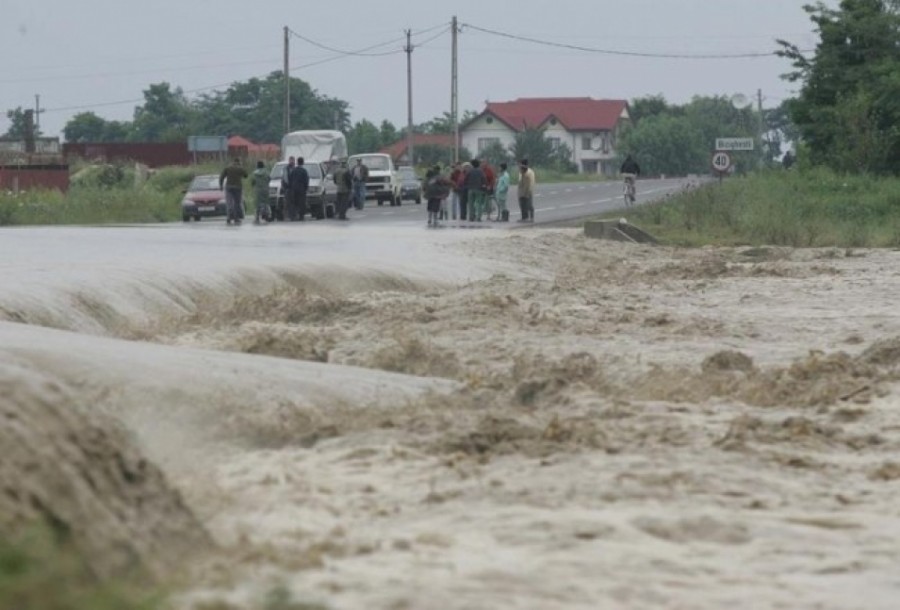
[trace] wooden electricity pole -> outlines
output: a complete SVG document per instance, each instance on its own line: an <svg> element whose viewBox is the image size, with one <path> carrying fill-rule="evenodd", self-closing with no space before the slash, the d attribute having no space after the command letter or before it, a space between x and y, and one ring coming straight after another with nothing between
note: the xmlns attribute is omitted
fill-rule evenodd
<svg viewBox="0 0 900 610"><path fill-rule="evenodd" d="M290 120L290 76L289 53L289 30L288 26L284 26L284 82L285 92L284 103L283 122L284 134L289 133L291 125Z"/></svg>
<svg viewBox="0 0 900 610"><path fill-rule="evenodd" d="M458 25L457 18L454 14L452 21L451 27L452 39L451 83L451 119L453 123L454 147L453 146L454 153L453 157L454 163L459 162L459 132L458 109Z"/></svg>
<svg viewBox="0 0 900 610"><path fill-rule="evenodd" d="M413 105L412 82L412 64L411 62L413 47L411 43L411 29L406 29L406 38L407 42L404 50L407 56L407 100L408 110L407 133L407 154L409 165L415 167L414 146L413 121Z"/></svg>

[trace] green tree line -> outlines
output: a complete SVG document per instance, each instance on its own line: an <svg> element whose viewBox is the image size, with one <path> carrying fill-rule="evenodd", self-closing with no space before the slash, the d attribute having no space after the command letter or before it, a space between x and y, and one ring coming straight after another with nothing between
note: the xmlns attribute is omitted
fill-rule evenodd
<svg viewBox="0 0 900 610"><path fill-rule="evenodd" d="M784 77L800 85L799 95L788 102L789 113L798 130L801 158L813 165L823 165L842 172L866 172L895 175L900 169L900 9L900 2L881 0L842 0L836 8L830 8L821 2L804 7L821 38L811 55L792 43L781 40L779 54L792 62L793 70Z"/></svg>
<svg viewBox="0 0 900 610"><path fill-rule="evenodd" d="M181 142L191 135L240 135L258 143L279 143L283 135L283 112L285 85L282 72L275 71L264 78L253 78L191 99L181 89L166 82L154 83L143 91L143 102L135 107L132 121L108 120L91 111L75 114L63 127L63 135L68 142ZM301 79L290 78L291 120L292 129L336 129L345 132L351 152L379 150L405 137L407 128L399 128L386 120L377 125L365 118L352 123L347 101L322 95ZM448 112L413 127L416 133L433 134L453 134L452 118ZM4 137L22 139L26 130L25 111L20 107L6 112L11 126ZM423 148L419 154L436 160L448 158L448 149L430 146L436 150ZM461 117L462 122L477 114L468 110Z"/></svg>

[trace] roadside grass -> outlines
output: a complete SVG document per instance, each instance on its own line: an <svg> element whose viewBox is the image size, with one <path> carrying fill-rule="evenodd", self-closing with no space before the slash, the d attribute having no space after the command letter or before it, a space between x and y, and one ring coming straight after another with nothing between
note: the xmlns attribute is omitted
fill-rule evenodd
<svg viewBox="0 0 900 610"><path fill-rule="evenodd" d="M14 538L0 538L0 608L22 610L160 610L164 607L161 595L138 584L125 582L107 583L99 581L75 551L55 541L48 528L33 528Z"/></svg>
<svg viewBox="0 0 900 610"><path fill-rule="evenodd" d="M68 193L51 190L35 190L19 193L0 193L0 226L23 225L62 225L171 222L181 220L180 197L194 176L204 174L219 174L221 165L207 165L168 167L154 171L144 182L136 182L134 168L105 165L101 166L83 166L75 173Z"/></svg>
<svg viewBox="0 0 900 610"><path fill-rule="evenodd" d="M805 171L769 171L728 179L721 183L713 183L632 209L620 209L611 214L627 217L628 221L648 231L664 243L681 246L724 245L778 245L796 247L900 247L900 179L841 175L817 168Z"/></svg>

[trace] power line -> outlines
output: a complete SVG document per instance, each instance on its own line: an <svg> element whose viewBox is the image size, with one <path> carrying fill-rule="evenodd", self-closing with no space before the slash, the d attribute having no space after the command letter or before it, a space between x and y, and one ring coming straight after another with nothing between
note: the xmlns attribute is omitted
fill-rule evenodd
<svg viewBox="0 0 900 610"><path fill-rule="evenodd" d="M358 56L370 50L388 45L405 39L401 38L380 43L352 51L347 52L336 49L332 50L336 55L293 67L292 71L316 66L353 56ZM140 103L145 101L144 97L131 99L70 106L64 107L43 109L42 112L51 113L92 109L93 108L108 107ZM187 94L199 93L230 86L236 81L232 81L188 90L182 90L182 93ZM429 33L439 28L446 28L445 23L413 34L413 36ZM440 32L439 34L419 44L423 46L446 32ZM385 54L402 53L402 49ZM378 53L369 56L379 56L384 54ZM263 63L259 62L237 62L240 63ZM297 34L289 30L293 35Z"/></svg>
<svg viewBox="0 0 900 610"><path fill-rule="evenodd" d="M272 59L262 59L258 60L247 60L224 63L160 68L150 68L139 70L70 75L38 77L8 80L0 80L0 84L10 84L82 79L89 78L105 78L164 72L181 72L205 69L224 68L235 66L273 63Z"/></svg>
<svg viewBox="0 0 900 610"><path fill-rule="evenodd" d="M291 35L321 49L340 54L342 56L363 56L374 57L402 53L402 49L376 53L367 53L366 51L376 48L403 41L405 38L400 38L368 47L363 49L351 51L343 50L332 47L315 41L292 30L289 31Z"/></svg>
<svg viewBox="0 0 900 610"><path fill-rule="evenodd" d="M677 59L715 60L728 59L744 59L776 57L776 51L766 52L730 54L692 54L627 51L589 47L538 39L480 27L469 23L463 23L462 27L487 34L514 40L547 46L600 54L619 56L649 58ZM803 50L800 52L810 52L810 50Z"/></svg>
<svg viewBox="0 0 900 610"><path fill-rule="evenodd" d="M342 56L357 56L376 57L396 54L405 52L402 48L394 50L374 53L369 53L369 51L392 44L403 42L407 39L402 37L360 49L354 50L345 50L336 48L314 40L295 31L289 29L289 33L293 36L321 49L340 54ZM442 28L448 28L447 24L441 24L436 26L415 32L410 32L412 37L424 35ZM439 34L422 43L417 43L417 45L426 44L444 33L440 32Z"/></svg>

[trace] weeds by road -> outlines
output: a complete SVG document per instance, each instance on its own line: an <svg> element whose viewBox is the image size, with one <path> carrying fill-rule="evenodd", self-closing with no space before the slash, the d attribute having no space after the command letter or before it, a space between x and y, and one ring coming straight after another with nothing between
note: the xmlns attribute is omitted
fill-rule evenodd
<svg viewBox="0 0 900 610"><path fill-rule="evenodd" d="M669 244L687 246L714 245L780 245L796 247L892 247L900 245L900 181L894 178L839 175L824 168L799 172L771 171L726 180L721 183L713 183L628 211L627 218Z"/></svg>

